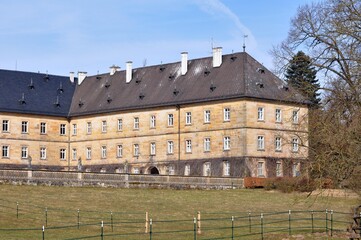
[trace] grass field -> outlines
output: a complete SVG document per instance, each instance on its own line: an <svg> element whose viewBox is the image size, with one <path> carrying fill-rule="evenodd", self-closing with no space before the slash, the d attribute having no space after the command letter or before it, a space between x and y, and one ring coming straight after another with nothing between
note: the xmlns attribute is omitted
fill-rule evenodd
<svg viewBox="0 0 361 240"><path fill-rule="evenodd" d="M202 223L202 234L198 235L196 239L220 239L230 233L231 216L236 216L236 226L242 226L248 219L237 218L237 216L245 216L250 212L254 217L253 222L259 221L260 213L281 212L287 219L288 209L293 212L309 210L320 210L319 218L323 220L325 208L337 212L351 213L351 209L359 203L357 198L309 196L305 194L287 194L276 192L265 191L261 189L223 190L188 190L144 189L86 188L31 186L0 185L0 239L42 239L42 225L46 226L44 234L44 239L101 239L101 231L100 222L104 221L104 239L150 239L149 234L144 234L145 220L145 212L149 212L149 216L153 221L152 229L154 233L151 239L193 239L193 218L197 216L197 211L201 211ZM265 239L279 239L280 235L270 235ZM346 224L334 222L342 228L346 228ZM260 236L250 237L242 239L260 239ZM265 221L269 221L270 217L265 214ZM254 227L254 231L259 231L258 227ZM221 227L216 231L211 229ZM125 235L131 232L135 235ZM235 229L235 236L239 230ZM169 231L169 233L158 233L162 232ZM287 225L285 221L282 226ZM345 215L345 220L349 217ZM171 232L175 230L180 232Z"/></svg>

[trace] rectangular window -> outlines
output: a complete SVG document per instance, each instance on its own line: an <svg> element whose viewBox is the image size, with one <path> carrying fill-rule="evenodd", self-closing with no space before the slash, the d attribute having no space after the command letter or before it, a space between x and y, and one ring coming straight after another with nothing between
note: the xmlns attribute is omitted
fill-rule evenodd
<svg viewBox="0 0 361 240"><path fill-rule="evenodd" d="M28 133L28 122L26 121L22 121L21 130L22 133Z"/></svg>
<svg viewBox="0 0 361 240"><path fill-rule="evenodd" d="M223 112L224 114L224 121L230 121L230 108L224 108Z"/></svg>
<svg viewBox="0 0 361 240"><path fill-rule="evenodd" d="M190 140L186 140L186 153L191 153L192 151L192 141Z"/></svg>
<svg viewBox="0 0 361 240"><path fill-rule="evenodd" d="M74 148L72 150L72 160L77 160L77 150L78 149Z"/></svg>
<svg viewBox="0 0 361 240"><path fill-rule="evenodd" d="M74 136L77 135L77 124L73 124L73 126L72 124L73 128L72 132Z"/></svg>
<svg viewBox="0 0 361 240"><path fill-rule="evenodd" d="M101 125L102 133L106 133L107 131L107 121L102 121L102 127Z"/></svg>
<svg viewBox="0 0 361 240"><path fill-rule="evenodd" d="M224 161L223 164L223 175L226 176L230 176L230 165L229 161Z"/></svg>
<svg viewBox="0 0 361 240"><path fill-rule="evenodd" d="M150 128L155 128L156 126L156 116L154 115L153 114L150 118Z"/></svg>
<svg viewBox="0 0 361 240"><path fill-rule="evenodd" d="M66 160L66 149L60 149L60 160Z"/></svg>
<svg viewBox="0 0 361 240"><path fill-rule="evenodd" d="M2 148L2 157L5 158L9 158L9 154L10 156L9 151L9 146L5 145L3 145Z"/></svg>
<svg viewBox="0 0 361 240"><path fill-rule="evenodd" d="M275 137L275 151L281 151L282 150L282 146L281 137Z"/></svg>
<svg viewBox="0 0 361 240"><path fill-rule="evenodd" d="M258 121L264 121L264 108L263 107L259 107L258 110L258 118L257 116Z"/></svg>
<svg viewBox="0 0 361 240"><path fill-rule="evenodd" d="M211 114L210 110L205 110L204 113L204 123L210 123L211 119Z"/></svg>
<svg viewBox="0 0 361 240"><path fill-rule="evenodd" d="M91 134L92 132L92 123L91 122L87 122L86 128L86 132L87 134Z"/></svg>
<svg viewBox="0 0 361 240"><path fill-rule="evenodd" d="M226 150L230 150L230 146L231 148L230 143L230 137L226 136L228 137L224 137L223 144L223 149Z"/></svg>
<svg viewBox="0 0 361 240"><path fill-rule="evenodd" d="M186 124L189 125L192 123L192 119L191 112L187 112L186 115Z"/></svg>
<svg viewBox="0 0 361 240"><path fill-rule="evenodd" d="M276 176L278 177L282 177L283 173L282 175L282 163L279 161L277 161L276 166Z"/></svg>
<svg viewBox="0 0 361 240"><path fill-rule="evenodd" d="M264 177L264 162L258 162L257 165L257 176L260 177Z"/></svg>
<svg viewBox="0 0 361 240"><path fill-rule="evenodd" d="M174 175L175 173L175 169L174 165L169 165L167 168L168 175Z"/></svg>
<svg viewBox="0 0 361 240"><path fill-rule="evenodd" d="M174 142L172 141L168 141L167 144L167 154L173 154L174 152Z"/></svg>
<svg viewBox="0 0 361 240"><path fill-rule="evenodd" d="M120 144L121 145L117 145L117 157L120 158L123 156L123 146Z"/></svg>
<svg viewBox="0 0 361 240"><path fill-rule="evenodd" d="M122 131L123 127L123 120L122 119L118 119L117 124L117 129L118 131Z"/></svg>
<svg viewBox="0 0 361 240"><path fill-rule="evenodd" d="M211 145L210 138L204 138L204 150L205 152L209 152L211 149Z"/></svg>
<svg viewBox="0 0 361 240"><path fill-rule="evenodd" d="M138 167L134 167L132 168L133 172L132 170L133 174L139 174L139 168Z"/></svg>
<svg viewBox="0 0 361 240"><path fill-rule="evenodd" d="M134 156L139 156L140 154L139 148L139 144L134 144L133 146L133 150Z"/></svg>
<svg viewBox="0 0 361 240"><path fill-rule="evenodd" d="M294 163L292 166L292 173L293 177L299 176L300 174L300 164L298 163Z"/></svg>
<svg viewBox="0 0 361 240"><path fill-rule="evenodd" d="M2 132L9 132L10 128L9 124L9 120L3 120L2 123Z"/></svg>
<svg viewBox="0 0 361 240"><path fill-rule="evenodd" d="M92 151L91 147L87 147L86 150L86 158L87 160L91 160L92 156Z"/></svg>
<svg viewBox="0 0 361 240"><path fill-rule="evenodd" d="M276 109L275 112L275 121L278 123L282 122L282 114L281 109Z"/></svg>
<svg viewBox="0 0 361 240"><path fill-rule="evenodd" d="M150 145L150 155L156 155L156 143L154 142L153 141Z"/></svg>
<svg viewBox="0 0 361 240"><path fill-rule="evenodd" d="M135 117L134 120L134 129L139 129L139 117Z"/></svg>
<svg viewBox="0 0 361 240"><path fill-rule="evenodd" d="M257 149L260 150L264 150L265 149L264 146L264 136L258 136L257 139Z"/></svg>
<svg viewBox="0 0 361 240"><path fill-rule="evenodd" d="M299 120L298 110L294 110L292 113L292 120L294 124L296 124L300 121Z"/></svg>
<svg viewBox="0 0 361 240"><path fill-rule="evenodd" d="M24 159L28 158L28 147L23 146L21 149L21 158Z"/></svg>
<svg viewBox="0 0 361 240"><path fill-rule="evenodd" d="M203 176L211 176L211 163L209 162L207 162L203 164Z"/></svg>
<svg viewBox="0 0 361 240"><path fill-rule="evenodd" d="M173 126L174 124L174 115L172 114L168 114L168 126Z"/></svg>
<svg viewBox="0 0 361 240"><path fill-rule="evenodd" d="M45 160L46 158L46 148L45 147L41 147L40 150L40 158L41 160Z"/></svg>
<svg viewBox="0 0 361 240"><path fill-rule="evenodd" d="M107 147L106 146L102 146L101 149L101 158L103 159L107 158Z"/></svg>
<svg viewBox="0 0 361 240"><path fill-rule="evenodd" d="M185 166L184 174L185 176L189 176L190 174L190 166L191 165L187 164Z"/></svg>
<svg viewBox="0 0 361 240"><path fill-rule="evenodd" d="M66 124L60 124L60 135L66 135Z"/></svg>
<svg viewBox="0 0 361 240"><path fill-rule="evenodd" d="M298 152L299 148L299 140L297 138L293 138L292 141L292 151L294 152Z"/></svg>
<svg viewBox="0 0 361 240"><path fill-rule="evenodd" d="M46 134L46 123L45 122L41 122L40 125L40 134Z"/></svg>

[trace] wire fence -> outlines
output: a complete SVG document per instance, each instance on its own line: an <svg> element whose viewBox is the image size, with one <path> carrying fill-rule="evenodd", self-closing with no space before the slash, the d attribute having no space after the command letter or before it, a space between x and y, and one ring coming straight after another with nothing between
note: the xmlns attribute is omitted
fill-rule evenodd
<svg viewBox="0 0 361 240"><path fill-rule="evenodd" d="M153 219L150 214L142 212L119 212L91 211L75 209L50 208L29 204L21 204L0 199L0 225L0 239L62 239L66 240L81 239L170 239L188 239L201 240L224 239L267 239L271 236L277 234L289 235L302 234L323 233L331 237L336 233L345 232L347 227L352 223L352 213L348 213L329 210L317 210L295 211L290 210L279 212L225 212L221 213L211 212L195 212L194 218L176 219Z"/></svg>

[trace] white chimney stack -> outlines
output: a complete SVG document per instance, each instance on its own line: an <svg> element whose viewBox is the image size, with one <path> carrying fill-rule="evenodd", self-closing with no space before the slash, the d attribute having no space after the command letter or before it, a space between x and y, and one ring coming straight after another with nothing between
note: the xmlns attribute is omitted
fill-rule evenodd
<svg viewBox="0 0 361 240"><path fill-rule="evenodd" d="M109 67L110 69L110 75L114 75L115 72L120 71L120 67L116 65L111 65L113 66Z"/></svg>
<svg viewBox="0 0 361 240"><path fill-rule="evenodd" d="M186 52L182 52L181 55L181 75L185 75L187 73L188 67L188 53Z"/></svg>
<svg viewBox="0 0 361 240"><path fill-rule="evenodd" d="M222 63L222 47L215 47L217 48L213 48L213 67L220 67Z"/></svg>
<svg viewBox="0 0 361 240"><path fill-rule="evenodd" d="M87 76L87 72L78 72L78 85L80 85L84 80Z"/></svg>
<svg viewBox="0 0 361 240"><path fill-rule="evenodd" d="M74 83L74 72L70 72L70 82L73 83Z"/></svg>
<svg viewBox="0 0 361 240"><path fill-rule="evenodd" d="M126 61L126 83L129 83L132 79L132 61L128 61L127 63Z"/></svg>

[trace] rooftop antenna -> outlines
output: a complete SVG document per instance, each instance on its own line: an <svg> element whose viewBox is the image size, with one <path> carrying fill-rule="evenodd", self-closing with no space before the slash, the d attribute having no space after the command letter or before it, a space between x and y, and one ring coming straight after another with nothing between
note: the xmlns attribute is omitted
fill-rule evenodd
<svg viewBox="0 0 361 240"><path fill-rule="evenodd" d="M243 52L245 52L246 47L245 40L248 36L249 35L243 35Z"/></svg>

